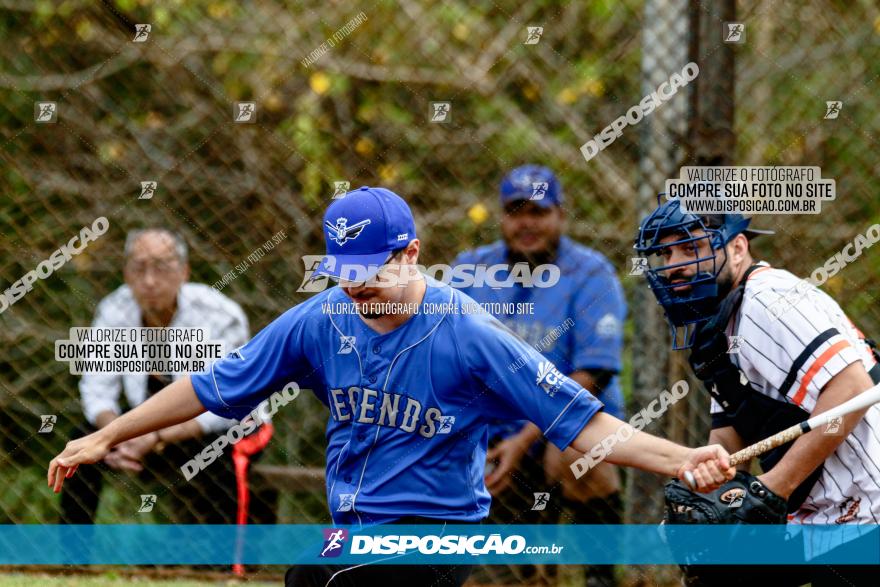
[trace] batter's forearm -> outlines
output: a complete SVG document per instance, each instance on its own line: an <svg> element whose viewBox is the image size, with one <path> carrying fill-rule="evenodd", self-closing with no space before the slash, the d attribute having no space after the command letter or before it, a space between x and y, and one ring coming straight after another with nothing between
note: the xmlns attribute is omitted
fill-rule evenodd
<svg viewBox="0 0 880 587"><path fill-rule="evenodd" d="M132 410L116 418L99 432L111 446L142 435L188 421L206 411L198 398L188 375L172 383Z"/></svg>
<svg viewBox="0 0 880 587"><path fill-rule="evenodd" d="M159 430L160 440L166 443L174 443L194 438L198 438L203 435L203 431L197 420L194 419Z"/></svg>
<svg viewBox="0 0 880 587"><path fill-rule="evenodd" d="M604 412L598 412L591 419L572 444L575 449L584 454L590 454L594 446L603 444L603 439L610 448L604 460L609 463L632 467L669 476L675 476L687 457L690 449L634 429L628 424ZM618 434L618 430L623 426L630 427L626 434ZM616 437L613 444L607 440Z"/></svg>
<svg viewBox="0 0 880 587"><path fill-rule="evenodd" d="M651 472L671 477L675 477L682 464L687 458L689 449L647 433L636 431L632 440L619 444L606 460L609 463L632 467Z"/></svg>

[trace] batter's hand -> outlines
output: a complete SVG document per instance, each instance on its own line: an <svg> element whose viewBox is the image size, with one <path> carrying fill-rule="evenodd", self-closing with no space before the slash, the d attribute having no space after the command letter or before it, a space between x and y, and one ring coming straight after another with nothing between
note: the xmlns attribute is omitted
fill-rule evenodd
<svg viewBox="0 0 880 587"><path fill-rule="evenodd" d="M685 473L690 471L697 486L690 489L701 492L713 491L735 476L736 468L730 466L728 453L722 446L717 444L698 448L690 450L687 457L677 473L677 477L683 482L690 485Z"/></svg>
<svg viewBox="0 0 880 587"><path fill-rule="evenodd" d="M487 464L498 461L493 470L486 476L485 481L488 490L493 497L498 497L509 487L511 478L510 474L517 469L524 455L528 449L528 445L519 440L516 434L499 442L487 452Z"/></svg>
<svg viewBox="0 0 880 587"><path fill-rule="evenodd" d="M110 445L98 431L89 435L68 442L64 450L50 462L47 476L48 486L53 487L55 493L60 492L65 478L71 477L80 464L93 464L105 458L110 451Z"/></svg>

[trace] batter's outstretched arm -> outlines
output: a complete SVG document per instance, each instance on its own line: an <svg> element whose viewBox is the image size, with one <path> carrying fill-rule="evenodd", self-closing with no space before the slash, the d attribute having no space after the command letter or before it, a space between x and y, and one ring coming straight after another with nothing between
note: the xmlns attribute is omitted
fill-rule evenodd
<svg viewBox="0 0 880 587"><path fill-rule="evenodd" d="M627 441L615 442L605 458L607 462L636 468L668 476L677 477L685 482L685 472L691 472L695 478L698 491L711 491L733 477L736 470L730 466L727 452L719 445L715 445L691 449L637 430L631 429L632 435ZM570 445L579 451L588 455L596 445L602 445L603 440L614 437L621 427L630 425L606 413L597 412Z"/></svg>
<svg viewBox="0 0 880 587"><path fill-rule="evenodd" d="M57 494L61 489L64 479L72 475L80 464L92 464L104 458L115 445L135 437L189 420L206 411L204 407L197 397L188 375L176 381L166 387L143 403L115 419L106 426L87 436L68 442L64 450L50 461L47 478L48 484Z"/></svg>

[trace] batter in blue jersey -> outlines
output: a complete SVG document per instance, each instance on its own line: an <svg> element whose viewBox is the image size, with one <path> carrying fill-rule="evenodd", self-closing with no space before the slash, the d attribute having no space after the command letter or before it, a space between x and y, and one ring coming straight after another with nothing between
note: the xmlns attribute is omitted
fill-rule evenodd
<svg viewBox="0 0 880 587"><path fill-rule="evenodd" d="M626 424L601 410L602 404L491 316L457 311L462 304L474 302L466 295L423 277L416 269L420 248L411 211L402 198L384 188L362 188L349 193L329 206L323 220L327 254L317 272L335 278L340 284L287 311L246 344L202 373L178 380L96 433L71 442L50 464L48 481L57 491L79 464L98 462L117 443L194 417L205 411L240 418L292 381L311 389L328 408L327 441L327 499L335 524L368 524L406 521L473 522L486 516L490 500L483 479L490 419L532 420L560 449L571 445L584 453ZM617 444L606 460L684 479L684 471L692 471L701 490L713 489L733 475L724 450L717 446L691 449L636 431L627 442ZM467 567L360 565L352 567L294 567L286 577L287 585L365 585L383 579L387 585L461 585L467 577ZM286 410L276 415L280 426L285 413L293 426L297 419Z"/></svg>

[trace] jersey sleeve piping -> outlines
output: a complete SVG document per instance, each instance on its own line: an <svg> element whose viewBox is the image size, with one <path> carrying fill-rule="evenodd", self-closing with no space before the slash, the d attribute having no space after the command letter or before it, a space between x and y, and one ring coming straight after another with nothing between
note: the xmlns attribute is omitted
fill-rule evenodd
<svg viewBox="0 0 880 587"><path fill-rule="evenodd" d="M557 423L560 419L565 413L574 403L586 390L582 388L570 401L559 413L550 425L543 432L545 436Z"/></svg>

